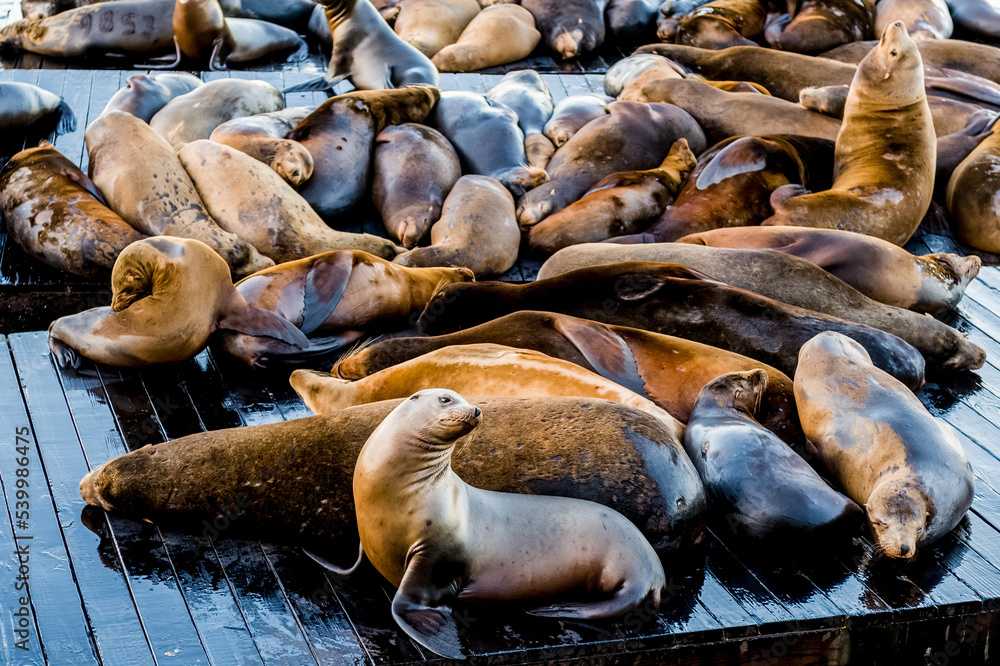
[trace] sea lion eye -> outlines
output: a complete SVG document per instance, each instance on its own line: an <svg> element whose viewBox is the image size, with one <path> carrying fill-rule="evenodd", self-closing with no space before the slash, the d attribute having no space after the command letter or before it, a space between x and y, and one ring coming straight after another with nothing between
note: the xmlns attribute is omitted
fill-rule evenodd
<svg viewBox="0 0 1000 666"><path fill-rule="evenodd" d="M452 400L451 398L446 396L440 396L438 401L442 404L447 404L453 401Z"/></svg>
<svg viewBox="0 0 1000 666"><path fill-rule="evenodd" d="M408 399L412 400L418 400L420 396L415 394Z"/></svg>
<svg viewBox="0 0 1000 666"><path fill-rule="evenodd" d="M894 49L891 51L891 55L893 56L897 56L897 51L898 50Z"/></svg>

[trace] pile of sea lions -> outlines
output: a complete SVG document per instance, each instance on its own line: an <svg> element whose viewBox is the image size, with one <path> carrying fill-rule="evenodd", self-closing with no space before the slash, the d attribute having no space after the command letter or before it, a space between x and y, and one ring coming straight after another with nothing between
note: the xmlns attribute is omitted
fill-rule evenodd
<svg viewBox="0 0 1000 666"><path fill-rule="evenodd" d="M684 16L659 15L676 43L646 46L608 71L604 90L554 102L541 76L530 70L509 73L487 94L439 91L434 66L422 52L452 38L428 28L414 0L379 6L395 16L395 34L366 0L349 9L327 3L335 54L319 88L348 77L357 88L312 108L285 108L281 93L264 82L229 79L206 83L185 74L134 75L86 131L90 174L84 174L47 142L16 154L0 174L0 208L12 238L41 261L77 274L111 276L112 304L53 321L48 340L55 363L71 369L88 360L127 368L182 362L211 344L253 367L279 368L315 416L297 421L206 433L145 447L95 468L80 484L88 503L130 517L196 532L225 505L245 506L226 535L256 535L299 544L322 566L347 574L366 557L397 589L391 613L408 635L437 654L459 658L465 653L451 609L454 603L519 600L540 616L596 620L658 606L665 579L662 557L695 549L711 526L736 542L849 539L864 520L880 553L907 561L955 527L971 507L975 476L953 430L930 415L915 395L929 373L961 373L982 367L987 353L937 316L953 308L982 266L978 256L912 255L902 247L935 209L972 246L989 251L1000 238L992 157L1000 72L973 54L992 47L947 41L942 3L850 2L851 13L807 0L773 17L757 2L672 3ZM58 100L19 89L22 125L60 113ZM561 17L598 5L595 22L646 3L563 3ZM524 259L543 262L534 281L518 284L493 280ZM345 232L369 204L384 222L384 235ZM542 2L481 9L438 1L433 10L464 18ZM921 38L910 38L907 18L925 3L929 13L911 23ZM840 59L809 55L839 46Z"/></svg>

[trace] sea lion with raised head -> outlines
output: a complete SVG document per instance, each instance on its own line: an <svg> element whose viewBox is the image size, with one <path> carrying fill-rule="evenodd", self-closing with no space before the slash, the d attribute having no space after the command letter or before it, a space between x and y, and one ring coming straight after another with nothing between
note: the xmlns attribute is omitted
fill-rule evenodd
<svg viewBox="0 0 1000 666"><path fill-rule="evenodd" d="M693 10L679 20L674 41L678 44L716 50L733 46L758 46L756 41L763 35L768 14L768 0L712 0Z"/></svg>
<svg viewBox="0 0 1000 666"><path fill-rule="evenodd" d="M313 176L300 189L300 193L324 220L330 221L357 205L368 193L376 136L388 126L409 122L422 122L437 102L439 95L437 88L424 85L414 85L396 90L360 90L330 98L300 122L286 138L301 143L312 155L314 162Z"/></svg>
<svg viewBox="0 0 1000 666"><path fill-rule="evenodd" d="M790 13L775 16L770 19L764 32L765 37L771 48L807 54L822 53L842 44L870 38L876 18L876 0L788 0L788 8L795 8L794 15Z"/></svg>
<svg viewBox="0 0 1000 666"><path fill-rule="evenodd" d="M415 47L427 57L431 58L442 49L457 42L467 26L481 10L478 0L405 0L398 5L400 10L393 25L394 31L405 41Z"/></svg>
<svg viewBox="0 0 1000 666"><path fill-rule="evenodd" d="M782 538L822 537L855 525L862 511L858 505L829 486L807 462L753 417L768 385L768 373L761 369L723 374L710 382L701 390L684 435L683 444L703 481L713 509L722 519L719 530L741 538L759 540Z"/></svg>
<svg viewBox="0 0 1000 666"><path fill-rule="evenodd" d="M887 241L848 231L800 227L768 226L710 230L681 238L677 242L699 244L715 247L773 250L805 259L821 267L869 297L884 304L936 315L953 308L963 296L966 287L977 275L981 266L980 257L951 254L933 254L917 256Z"/></svg>
<svg viewBox="0 0 1000 666"><path fill-rule="evenodd" d="M275 112L237 118L223 123L213 130L209 140L234 148L267 165L293 187L298 187L312 176L314 165L313 157L302 144L285 138L315 107L294 107Z"/></svg>
<svg viewBox="0 0 1000 666"><path fill-rule="evenodd" d="M661 165L655 169L614 173L600 180L579 200L530 228L528 242L533 250L549 255L563 248L581 243L594 243L613 237L637 232L661 215L677 193L689 172L696 165L696 158L682 137L673 146Z"/></svg>
<svg viewBox="0 0 1000 666"><path fill-rule="evenodd" d="M494 492L467 485L451 467L452 452L472 438L482 419L482 411L453 391L434 389L416 393L393 410L369 438L358 457L353 484L359 535L366 555L378 571L398 588L392 602L392 615L401 628L419 644L440 655L460 659L466 656L450 606L454 602L549 602L528 612L544 617L590 620L619 617L640 606L655 613L667 583L661 562L643 534L621 514L593 502L557 497ZM571 602L558 597L576 591Z"/></svg>
<svg viewBox="0 0 1000 666"><path fill-rule="evenodd" d="M361 251L342 250L284 263L254 274L236 284L236 288L251 305L276 313L296 326L307 335L323 335L322 346L328 350L343 347L366 335L411 325L437 288L443 284L474 279L471 271L463 268L406 268ZM261 346L257 338L236 332L227 332L222 335L224 350L253 366L262 366L279 355L273 345Z"/></svg>
<svg viewBox="0 0 1000 666"><path fill-rule="evenodd" d="M163 73L150 75L138 73L127 77L125 86L115 93L105 108L105 112L117 110L127 112L148 123L154 115L176 97L189 93L202 84L201 78L187 73Z"/></svg>
<svg viewBox="0 0 1000 666"><path fill-rule="evenodd" d="M645 104L637 102L613 102L607 106L607 113L588 124L557 150L548 166L549 182L526 194L518 203L518 222L523 227L533 226L577 200L601 179L615 172L650 169L660 164L678 139L685 138L694 154L702 152L706 146L704 133L692 116L682 109L668 104Z"/></svg>
<svg viewBox="0 0 1000 666"><path fill-rule="evenodd" d="M400 249L390 240L370 234L349 233L332 229L312 210L307 201L269 167L236 149L208 140L200 140L186 144L177 155L193 182L210 214L220 227L253 245L260 253L278 263L296 260L324 252L347 249L365 251L382 258L394 258Z"/></svg>
<svg viewBox="0 0 1000 666"><path fill-rule="evenodd" d="M798 185L786 185L772 193L771 203L776 213L762 224L786 225L844 229L868 234L901 245L912 236L929 208L933 194L936 159L936 135L923 84L923 69L917 46L908 36L902 22L896 22L887 27L879 44L859 65L850 89L842 128L837 137L835 155L835 182L830 190L813 193Z"/></svg>
<svg viewBox="0 0 1000 666"><path fill-rule="evenodd" d="M107 206L95 184L77 167L47 143L13 155L0 172L0 212L5 220L7 232L22 249L50 266L88 277L104 275L110 272L118 255L127 245L147 237L131 227Z"/></svg>
<svg viewBox="0 0 1000 666"><path fill-rule="evenodd" d="M803 444L803 436L798 425L790 378L774 368L741 355L685 339L622 326L613 326L550 312L520 311L456 333L436 336L390 338L365 347L340 359L330 373L343 379L356 380L438 349L454 345L493 343L533 350L577 364L648 398L682 422L689 420L701 387L724 373L760 369L768 373L767 387L755 415L762 424L790 444Z"/></svg>
<svg viewBox="0 0 1000 666"><path fill-rule="evenodd" d="M60 367L79 367L81 357L113 366L128 367L177 363L193 357L207 345L210 336L217 330L230 329L258 337L262 347L271 342L281 346L308 347L308 341L296 327L274 313L249 305L233 286L226 263L210 248L199 241L177 238L155 237L135 242L122 251L115 263L111 276L112 302L110 307L99 307L55 320L49 327L49 349Z"/></svg>
<svg viewBox="0 0 1000 666"><path fill-rule="evenodd" d="M918 351L898 337L873 328L779 302L748 291L717 282L702 272L675 264L628 262L576 270L559 276L519 285L496 282L445 285L432 297L417 323L423 333L432 335L461 330L519 310L537 310L561 313L601 322L683 337L744 355L794 376L799 348L819 332L833 329L857 340L872 352L877 364L916 390L923 382L925 361Z"/></svg>
<svg viewBox="0 0 1000 666"><path fill-rule="evenodd" d="M87 128L85 136L89 157L90 175L112 209L136 230L151 236L165 235L200 240L219 253L230 267L234 276L241 277L273 265L273 261L262 255L251 244L224 230L211 218L194 184L168 142L143 121L124 111L112 111L101 116Z"/></svg>
<svg viewBox="0 0 1000 666"><path fill-rule="evenodd" d="M57 120L56 128L60 135L75 131L77 124L76 118L71 108L56 94L30 84L14 82L0 82L0 128L5 135L0 141L0 146L5 147L9 144L21 144L25 130L42 121L49 119ZM15 145L19 151L21 145Z"/></svg>
<svg viewBox="0 0 1000 666"><path fill-rule="evenodd" d="M555 151L555 146L543 133L546 124L553 114L554 106L551 94L546 84L539 74L533 70L519 70L506 74L487 94L487 98L505 105L517 114L518 124L525 136L525 152L528 166L544 169Z"/></svg>
<svg viewBox="0 0 1000 666"><path fill-rule="evenodd" d="M831 332L819 335L802 348L795 383L796 403L811 449L849 497L865 507L878 550L893 558L914 559L918 549L941 538L961 521L973 501L975 474L951 426L930 415L920 400L896 380L873 365L866 351L852 340Z"/></svg>
<svg viewBox="0 0 1000 666"><path fill-rule="evenodd" d="M394 262L403 266L420 267L447 266L463 267L473 271L477 278L502 274L509 270L517 261L521 238L515 215L514 200L510 193L500 182L486 176L466 175L457 181L445 200L441 210L441 217L430 229L431 246L412 249L395 257Z"/></svg>
<svg viewBox="0 0 1000 666"><path fill-rule="evenodd" d="M436 130L421 124L407 123L386 128L376 138L371 196L389 234L408 249L415 247L435 222L441 218L441 209L448 194L462 174L459 156L446 137Z"/></svg>
<svg viewBox="0 0 1000 666"><path fill-rule="evenodd" d="M605 114L607 105L615 100L611 97L598 93L585 93L569 96L556 103L550 118L545 124L543 132L551 141L557 149L566 143L574 134L591 121L601 117Z"/></svg>
<svg viewBox="0 0 1000 666"><path fill-rule="evenodd" d="M541 33L536 29L534 18L530 12L518 4L499 4L485 8L473 18L455 43L444 47L433 57L432 62L442 72L469 72L493 66L502 65L520 60L529 56L541 40Z"/></svg>
<svg viewBox="0 0 1000 666"><path fill-rule="evenodd" d="M547 47L558 54L564 59L574 58L597 48L604 42L605 34L604 13L609 0L521 0L521 5L533 14L537 28L541 33Z"/></svg>

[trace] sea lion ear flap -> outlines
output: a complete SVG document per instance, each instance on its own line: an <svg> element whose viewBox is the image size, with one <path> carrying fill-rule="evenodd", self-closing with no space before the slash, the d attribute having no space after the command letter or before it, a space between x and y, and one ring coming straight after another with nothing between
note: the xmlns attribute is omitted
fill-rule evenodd
<svg viewBox="0 0 1000 666"><path fill-rule="evenodd" d="M700 190L704 190L729 178L742 174L764 169L767 165L768 152L760 143L758 139L748 137L734 141L717 153L701 172L695 186Z"/></svg>
<svg viewBox="0 0 1000 666"><path fill-rule="evenodd" d="M308 338L292 323L273 312L249 305L245 305L242 309L227 313L218 321L218 328L232 330L252 336L273 338L293 346L300 350L306 350L310 344Z"/></svg>
<svg viewBox="0 0 1000 666"><path fill-rule="evenodd" d="M306 278L304 292L302 332L307 335L315 331L332 315L344 294L354 265L354 251L339 251L327 260L314 262Z"/></svg>
<svg viewBox="0 0 1000 666"><path fill-rule="evenodd" d="M445 605L431 607L420 604L415 599L430 596L445 597L445 589L428 589L436 587L431 580L432 564L427 557L417 554L410 559L391 606L392 616L407 635L420 645L445 658L459 660L464 660L467 655L463 652L458 633L458 627L450 608Z"/></svg>

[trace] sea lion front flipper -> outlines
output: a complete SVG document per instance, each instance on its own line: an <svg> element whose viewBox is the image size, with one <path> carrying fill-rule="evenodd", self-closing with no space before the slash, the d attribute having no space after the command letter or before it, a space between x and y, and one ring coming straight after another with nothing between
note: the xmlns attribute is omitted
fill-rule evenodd
<svg viewBox="0 0 1000 666"><path fill-rule="evenodd" d="M537 616L575 620L593 620L619 617L640 606L651 606L647 610L654 612L658 609L660 601L660 590L650 590L645 586L626 581L614 594L611 598L590 602L581 602L558 604L525 609L526 613Z"/></svg>
<svg viewBox="0 0 1000 666"><path fill-rule="evenodd" d="M57 128L58 134L62 135L70 133L75 131L77 127L77 119L71 107L62 99L57 108L61 115Z"/></svg>
<svg viewBox="0 0 1000 666"><path fill-rule="evenodd" d="M332 315L343 296L353 270L354 255L350 252L336 254L331 261L314 262L307 275L304 289L301 331L307 335L315 331Z"/></svg>
<svg viewBox="0 0 1000 666"><path fill-rule="evenodd" d="M436 596L441 601L448 601L446 590L433 582L432 575L433 562L425 555L419 553L410 558L391 607L393 617L406 634L420 645L445 658L460 660L464 660L467 656L462 649L458 634L458 628L450 608L446 605L432 607L424 605L421 600Z"/></svg>
<svg viewBox="0 0 1000 666"><path fill-rule="evenodd" d="M332 90L338 83L347 78L346 74L341 74L331 78L321 77L283 89L283 93L298 92L305 92L328 91Z"/></svg>
<svg viewBox="0 0 1000 666"><path fill-rule="evenodd" d="M292 323L273 312L249 304L243 307L223 314L217 325L217 329L229 329L252 336L273 338L284 342L301 350L307 349L310 344L308 338Z"/></svg>
<svg viewBox="0 0 1000 666"><path fill-rule="evenodd" d="M738 139L719 151L700 174L695 186L700 190L704 190L727 179L741 174L764 169L767 165L768 154L758 139L749 137L745 139Z"/></svg>
<svg viewBox="0 0 1000 666"><path fill-rule="evenodd" d="M170 63L159 65L150 64L144 65L148 69L154 70L163 69L175 69L180 65L182 58L182 54L181 49L176 37L174 38L175 50L175 60Z"/></svg>
<svg viewBox="0 0 1000 666"><path fill-rule="evenodd" d="M208 62L210 71L226 71L226 67L219 58L219 55L224 43L223 39L221 36L213 42L213 48Z"/></svg>
<svg viewBox="0 0 1000 666"><path fill-rule="evenodd" d="M625 341L611 330L598 323L559 318L555 321L553 328L577 348L598 374L625 387L643 397L649 398L645 391L645 384L640 375L637 364L631 350Z"/></svg>
<svg viewBox="0 0 1000 666"><path fill-rule="evenodd" d="M356 572L360 566L364 558L364 552L363 545L359 540L358 556L354 564L346 569L338 566L326 558L317 554L310 550L303 547L301 551L325 569L329 570L339 576L349 576Z"/></svg>

